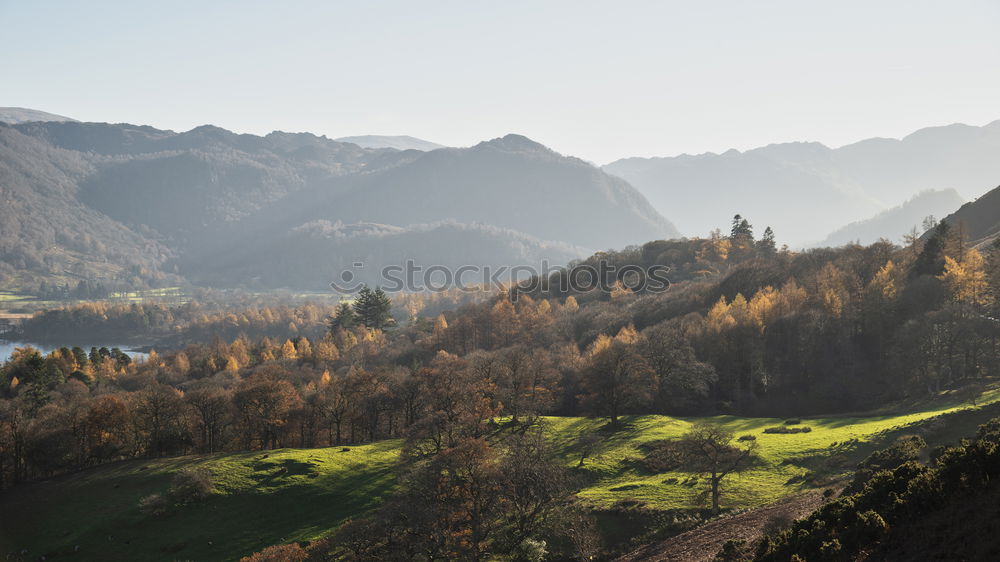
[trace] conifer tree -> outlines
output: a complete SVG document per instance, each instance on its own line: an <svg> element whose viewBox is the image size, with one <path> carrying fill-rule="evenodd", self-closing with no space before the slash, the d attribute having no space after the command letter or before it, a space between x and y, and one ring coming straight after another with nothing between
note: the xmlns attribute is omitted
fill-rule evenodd
<svg viewBox="0 0 1000 562"><path fill-rule="evenodd" d="M358 294L353 306L354 316L368 329L382 329L394 323L390 313L391 309L391 301L384 291L380 288L373 290L365 285Z"/></svg>

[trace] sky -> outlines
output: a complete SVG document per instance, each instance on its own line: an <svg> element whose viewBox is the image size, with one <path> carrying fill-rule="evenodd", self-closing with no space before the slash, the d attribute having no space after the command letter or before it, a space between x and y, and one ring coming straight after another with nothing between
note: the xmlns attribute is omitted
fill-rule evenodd
<svg viewBox="0 0 1000 562"><path fill-rule="evenodd" d="M239 132L304 131L335 137L365 134L406 134L453 146L467 146L512 132L523 134L564 153L602 164L627 156L666 156L751 148L777 142L816 141L835 147L869 137L901 137L922 127L960 122L980 126L1000 118L1000 3L995 0L737 1L426 1L146 2L65 2L0 0L0 106L30 107L88 121L127 122L181 131L209 123Z"/></svg>

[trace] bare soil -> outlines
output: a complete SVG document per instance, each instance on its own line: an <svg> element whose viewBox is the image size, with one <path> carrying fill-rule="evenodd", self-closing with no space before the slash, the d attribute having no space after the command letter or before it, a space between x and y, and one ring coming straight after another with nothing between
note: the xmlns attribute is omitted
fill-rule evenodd
<svg viewBox="0 0 1000 562"><path fill-rule="evenodd" d="M776 520L792 521L806 516L821 506L824 502L822 491L812 491L784 499L760 508L721 518L661 542L644 547L618 559L620 562L645 561L699 562L712 560L729 539L743 539L750 545L762 537L765 526Z"/></svg>

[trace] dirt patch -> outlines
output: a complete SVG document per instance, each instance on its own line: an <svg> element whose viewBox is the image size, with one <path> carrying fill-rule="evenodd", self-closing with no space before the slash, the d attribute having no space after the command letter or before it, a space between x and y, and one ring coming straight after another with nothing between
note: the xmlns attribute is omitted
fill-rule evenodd
<svg viewBox="0 0 1000 562"><path fill-rule="evenodd" d="M813 491L791 497L757 509L721 518L661 542L644 547L618 559L620 562L639 561L647 561L696 562L711 561L729 539L742 539L752 544L762 536L763 529L774 521L781 520L789 521L805 517L824 503L823 492Z"/></svg>

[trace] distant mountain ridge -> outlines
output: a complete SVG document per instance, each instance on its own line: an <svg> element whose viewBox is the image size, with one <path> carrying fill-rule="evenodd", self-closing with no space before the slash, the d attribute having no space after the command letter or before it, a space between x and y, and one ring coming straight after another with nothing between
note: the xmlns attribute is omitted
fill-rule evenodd
<svg viewBox="0 0 1000 562"><path fill-rule="evenodd" d="M940 218L960 207L965 201L954 189L930 190L919 193L901 205L882 212L872 218L852 223L835 231L814 245L820 247L834 247L852 243L871 244L883 238L899 243L902 236L916 228L920 231L923 220L928 217Z"/></svg>
<svg viewBox="0 0 1000 562"><path fill-rule="evenodd" d="M64 121L77 121L71 118L46 112L33 109L16 107L0 107L0 122L11 124L17 124L27 122L38 121L42 122L53 121L59 122Z"/></svg>
<svg viewBox="0 0 1000 562"><path fill-rule="evenodd" d="M10 202L0 209L0 283L109 278L122 282L161 283L179 277L215 286L263 289L283 287L323 290L337 269L361 260L373 272L405 255L421 259L425 265L452 264L459 256L470 265L530 265L545 260L556 266L601 249L678 236L675 228L626 182L575 158L565 157L523 136L509 135L466 148L445 148L428 152L364 147L306 133L237 134L209 124L181 133L129 124L36 121L0 126L0 179L0 194ZM29 170L44 170L59 161L68 161L69 171L32 177ZM43 237L32 232L36 225L52 225L53 232ZM85 235L70 228L75 224L87 227Z"/></svg>
<svg viewBox="0 0 1000 562"><path fill-rule="evenodd" d="M407 135L390 136L380 135L362 135L360 136L350 136L337 138L336 141L340 142L356 144L364 148L390 148L400 150L411 150L429 151L444 148L446 146Z"/></svg>
<svg viewBox="0 0 1000 562"><path fill-rule="evenodd" d="M732 150L719 154L684 155L664 158L628 158L607 164L603 169L628 181L643 193L658 210L670 209L670 216L684 235L700 235L715 227L725 228L724 217L739 213L751 219L759 229L770 224L779 238L798 247L846 224L867 218L924 190L952 188L969 200L997 183L1000 173L1000 120L981 127L959 124L921 129L899 140L875 138L833 149L818 143L796 143L776 144L743 152Z"/></svg>

